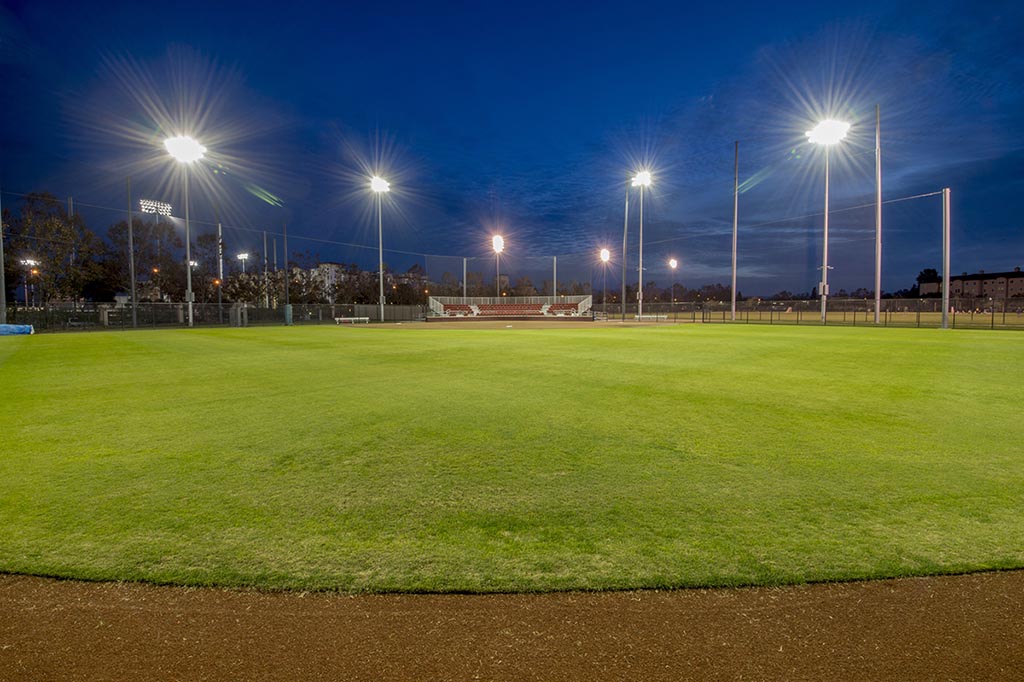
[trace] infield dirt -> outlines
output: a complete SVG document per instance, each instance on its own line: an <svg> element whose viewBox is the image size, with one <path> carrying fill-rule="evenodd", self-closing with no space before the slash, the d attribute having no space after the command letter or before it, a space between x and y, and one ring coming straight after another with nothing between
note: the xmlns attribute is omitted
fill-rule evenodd
<svg viewBox="0 0 1024 682"><path fill-rule="evenodd" d="M1024 570L954 576L771 588L500 595L350 595L185 588L116 583L87 583L8 575L0 577L0 679L7 681L68 680L445 680L1021 680L1024 663Z"/></svg>

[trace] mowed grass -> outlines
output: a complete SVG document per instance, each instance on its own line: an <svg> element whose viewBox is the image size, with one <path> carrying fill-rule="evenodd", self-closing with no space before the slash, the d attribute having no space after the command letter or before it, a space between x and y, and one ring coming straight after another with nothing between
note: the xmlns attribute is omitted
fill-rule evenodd
<svg viewBox="0 0 1024 682"><path fill-rule="evenodd" d="M577 329L367 328L310 327L120 332L0 338L0 571L91 579L358 591L499 591L767 584L967 571L1024 566L1024 334L1009 332L702 325L610 329L582 325Z"/></svg>

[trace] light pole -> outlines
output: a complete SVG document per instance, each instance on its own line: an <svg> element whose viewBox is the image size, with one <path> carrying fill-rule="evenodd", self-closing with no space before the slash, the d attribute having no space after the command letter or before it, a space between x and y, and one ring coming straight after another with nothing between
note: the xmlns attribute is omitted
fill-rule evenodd
<svg viewBox="0 0 1024 682"><path fill-rule="evenodd" d="M139 199L140 212L147 214L154 214L156 222L155 231L157 235L156 240L157 249L156 252L156 262L158 267L160 260L160 244L159 229L161 224L160 219L161 216L171 216L172 208L171 204L155 200L147 199Z"/></svg>
<svg viewBox="0 0 1024 682"><path fill-rule="evenodd" d="M674 282L675 272L679 262L674 258L669 260L669 265L671 269L670 290L670 313L674 311Z"/></svg>
<svg viewBox="0 0 1024 682"><path fill-rule="evenodd" d="M241 253L237 255L237 260L241 261L242 267L242 274L245 275L245 263L249 257L249 253Z"/></svg>
<svg viewBox="0 0 1024 682"><path fill-rule="evenodd" d="M603 276L602 299L603 309L607 318L607 268L610 257L610 251L606 248L602 248L600 251L600 258L602 262Z"/></svg>
<svg viewBox="0 0 1024 682"><path fill-rule="evenodd" d="M645 170L637 173L633 178L631 184L635 187L640 187L639 226L639 257L638 270L639 274L638 293L638 320L642 321L643 309L643 211L644 189L650 186L652 181L651 173Z"/></svg>
<svg viewBox="0 0 1024 682"><path fill-rule="evenodd" d="M500 255L504 248L504 241L503 237L499 235L495 235L492 239L492 245L496 258L496 298L500 298Z"/></svg>
<svg viewBox="0 0 1024 682"><path fill-rule="evenodd" d="M37 266L41 265L38 260L28 258L20 260L20 263L26 267L25 284L24 292L25 294L25 307L29 308L29 295L30 277L34 274L38 275L38 271Z"/></svg>
<svg viewBox="0 0 1024 682"><path fill-rule="evenodd" d="M378 224L379 250L379 302L380 320L383 324L384 318L384 283L383 260L382 231L382 194L390 190L390 184L385 180L376 175L371 178L370 184L371 189L376 195L377 200Z"/></svg>
<svg viewBox="0 0 1024 682"><path fill-rule="evenodd" d="M185 224L186 263L191 263L190 246L189 201L189 188L188 165L202 159L207 149L190 136L177 136L165 139L164 146L174 159L183 164L184 174ZM194 326L193 307L194 295L192 290L191 273L191 267L187 267L186 298L188 306L188 327Z"/></svg>
<svg viewBox="0 0 1024 682"><path fill-rule="evenodd" d="M621 298L620 302L621 314L621 320L625 323L626 297L627 256L628 252L627 247L628 222L629 208L629 186L625 190L624 227L623 238L622 261Z"/></svg>
<svg viewBox="0 0 1024 682"><path fill-rule="evenodd" d="M822 276L819 289L821 304L821 319L823 325L826 321L828 286L828 232L829 202L829 147L839 143L846 135L851 124L832 119L828 119L821 122L806 134L810 142L824 146L825 152L825 199L822 271Z"/></svg>

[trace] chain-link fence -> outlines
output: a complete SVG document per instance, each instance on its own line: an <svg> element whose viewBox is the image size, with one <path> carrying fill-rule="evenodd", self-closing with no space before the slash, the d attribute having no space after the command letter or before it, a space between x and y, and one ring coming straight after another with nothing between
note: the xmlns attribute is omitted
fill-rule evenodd
<svg viewBox="0 0 1024 682"><path fill-rule="evenodd" d="M598 250L552 256L525 255L527 245L507 240L504 251L464 256L433 255L385 248L383 287L378 271L381 254L376 246L285 233L284 226L266 230L193 218L190 229L190 265L186 266L184 220L150 211L137 203L120 209L47 196L4 193L6 321L31 324L40 330L188 326L187 295L190 278L196 325L229 325L232 307L244 305L248 324L284 324L289 303L292 323L327 323L341 316L380 321L379 300L383 292L384 322L422 319L430 296L478 297L593 296L595 316L635 319L642 290L644 320L732 322L726 233L714 226L682 227L669 239L648 239L644 246L643 289L639 272L639 243L631 237L624 256L612 246L609 261L601 261ZM822 324L816 290L822 285L820 213L783 218L762 214L740 224L736 323ZM874 291L862 286L873 279L874 205L832 209L828 315L824 324L874 324ZM926 236L910 247L887 250L886 263L902 273L941 262L941 205L935 193L885 201L891 223L924 226L907 232ZM1001 298L951 300L950 327L1015 328L1021 326L1020 304L1008 287ZM916 299L917 287L908 280L894 298L881 300L879 325L939 327L942 315L939 299ZM750 291L761 292L766 298L750 298ZM134 269L134 316L131 295Z"/></svg>
<svg viewBox="0 0 1024 682"><path fill-rule="evenodd" d="M823 325L820 300L774 300L753 299L738 302L734 321L730 301L645 302L643 317L644 322L679 323L688 322L701 323ZM882 299L878 325L874 321L874 301L861 299L829 299L824 325L938 328L942 326L942 300L935 298L917 299ZM952 298L948 318L950 327L964 329L1024 329L1024 298L1001 299L981 298ZM598 304L593 307L596 319L637 321L637 306L632 304L623 309L619 304Z"/></svg>
<svg viewBox="0 0 1024 682"><path fill-rule="evenodd" d="M380 306L368 304L294 304L290 306L291 320L286 320L286 307L267 308L254 305L224 304L195 304L193 310L194 326L280 325L335 324L340 321L380 322ZM13 324L33 325L38 332L91 330L133 330L132 306L129 302L123 305L86 303L78 306L8 307L8 323ZM139 329L188 327L188 306L181 303L139 303L135 309L134 323ZM385 305L384 310L384 322L420 321L426 318L426 305ZM237 313L244 308L244 316Z"/></svg>

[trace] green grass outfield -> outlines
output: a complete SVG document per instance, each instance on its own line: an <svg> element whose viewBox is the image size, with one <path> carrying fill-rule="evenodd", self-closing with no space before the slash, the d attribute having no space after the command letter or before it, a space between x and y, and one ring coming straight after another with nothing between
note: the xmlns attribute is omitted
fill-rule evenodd
<svg viewBox="0 0 1024 682"><path fill-rule="evenodd" d="M735 325L603 327L580 324L577 328L347 327L216 329L0 337L0 571L81 578L351 591L498 591L766 584L966 571L1024 566L1024 334L1009 332Z"/></svg>

